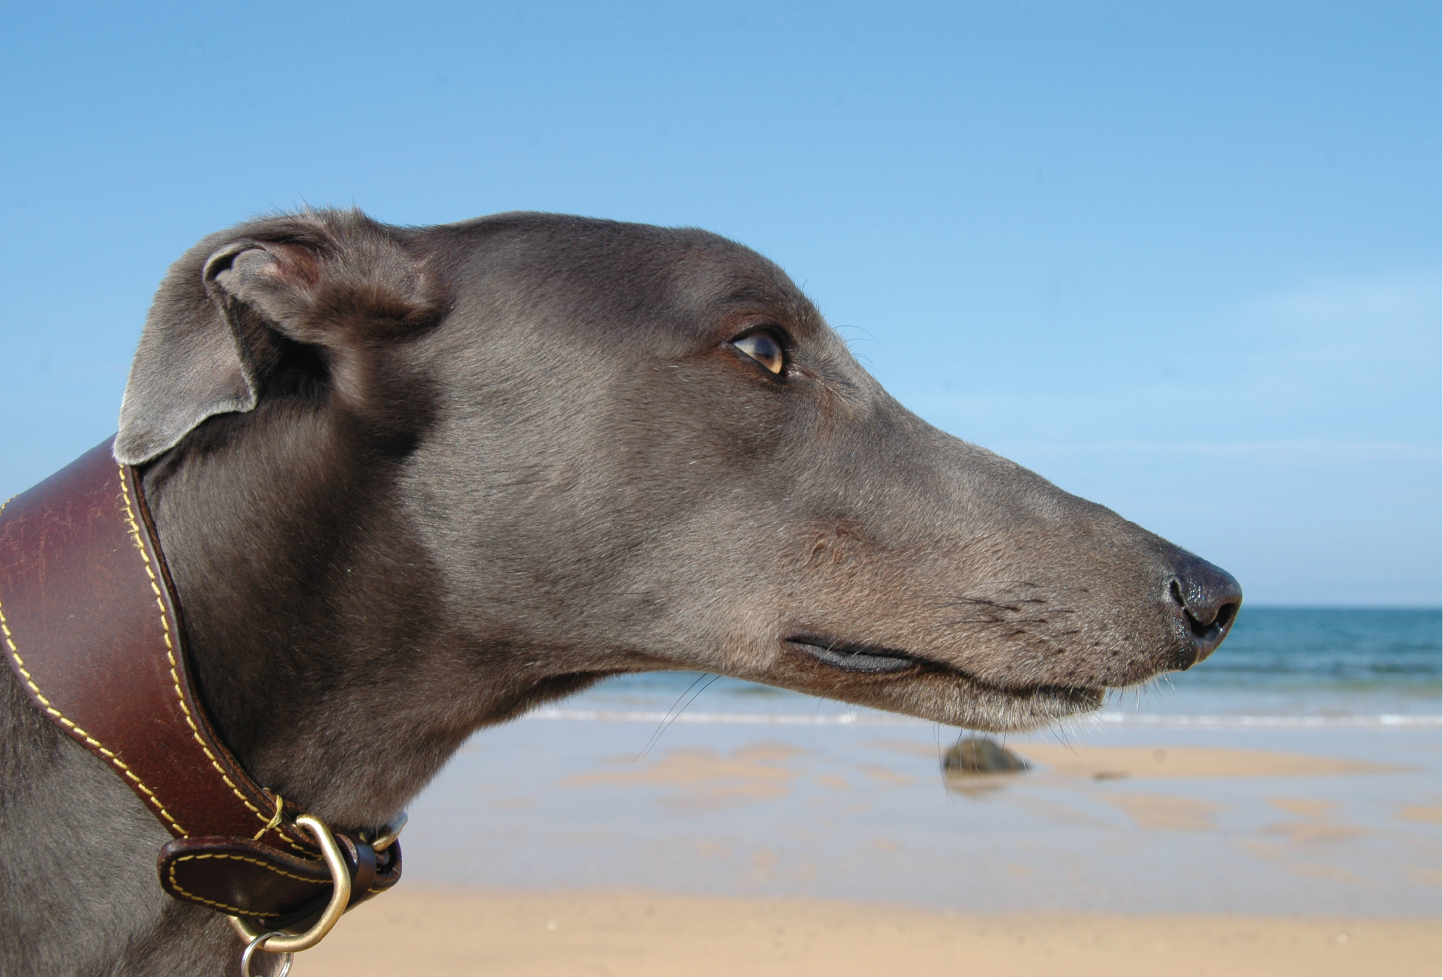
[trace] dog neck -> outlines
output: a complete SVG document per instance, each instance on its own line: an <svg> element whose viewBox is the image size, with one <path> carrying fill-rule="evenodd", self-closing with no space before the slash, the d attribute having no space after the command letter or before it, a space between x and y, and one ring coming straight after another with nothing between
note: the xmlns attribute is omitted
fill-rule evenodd
<svg viewBox="0 0 1443 980"><path fill-rule="evenodd" d="M286 438L257 438L258 418L230 428L217 424L154 464L145 474L146 491L178 591L197 686L222 739L256 780L338 826L383 824L407 803L476 728L515 716L537 703L578 690L601 675L548 668L548 659L497 638L449 633L435 566L421 541L403 487L404 460L364 450L358 433L332 420L290 429Z"/></svg>

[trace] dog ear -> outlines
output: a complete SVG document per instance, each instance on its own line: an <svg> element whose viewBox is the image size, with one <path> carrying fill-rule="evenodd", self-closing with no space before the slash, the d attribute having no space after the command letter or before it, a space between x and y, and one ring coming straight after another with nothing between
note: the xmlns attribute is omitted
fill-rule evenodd
<svg viewBox="0 0 1443 980"><path fill-rule="evenodd" d="M173 266L159 290L143 331L122 402L114 456L121 463L139 464L159 456L212 415L253 410L286 353L283 340L326 351L333 374L344 382L347 356L380 336L408 332L434 319L439 306L427 293L430 285L419 264L386 229L357 212L310 212L299 216L263 222L205 240Z"/></svg>

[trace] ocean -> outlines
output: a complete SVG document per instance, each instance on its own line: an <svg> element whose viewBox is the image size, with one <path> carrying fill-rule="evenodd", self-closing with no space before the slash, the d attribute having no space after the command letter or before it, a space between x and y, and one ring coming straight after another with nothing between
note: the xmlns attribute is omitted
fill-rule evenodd
<svg viewBox="0 0 1443 980"><path fill-rule="evenodd" d="M1438 726L1443 712L1443 611L1436 609L1243 607L1230 636L1212 657L1188 671L1167 675L1142 688L1114 693L1103 711L1088 717L1091 723L1171 726ZM574 720L601 719L680 722L900 723L903 719L833 701L724 677L683 672L632 675L611 679L560 704L538 710L536 717Z"/></svg>

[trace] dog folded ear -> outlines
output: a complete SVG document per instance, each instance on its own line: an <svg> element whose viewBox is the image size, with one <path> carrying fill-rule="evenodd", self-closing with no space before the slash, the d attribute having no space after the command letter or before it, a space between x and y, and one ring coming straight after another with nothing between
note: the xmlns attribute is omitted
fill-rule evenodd
<svg viewBox="0 0 1443 980"><path fill-rule="evenodd" d="M434 320L439 306L419 262L402 249L390 230L354 212L313 212L255 223L204 240L173 266L157 293L138 346L122 402L114 455L119 462L139 465L168 450L208 418L219 414L251 411L266 394L266 384L286 358L286 341L325 351L333 370L346 365L347 355L388 336L410 332Z"/></svg>

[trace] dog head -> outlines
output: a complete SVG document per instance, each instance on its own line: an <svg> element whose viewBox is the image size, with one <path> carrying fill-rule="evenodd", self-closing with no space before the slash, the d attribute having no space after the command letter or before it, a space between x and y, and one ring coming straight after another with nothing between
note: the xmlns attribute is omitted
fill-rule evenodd
<svg viewBox="0 0 1443 980"><path fill-rule="evenodd" d="M611 673L660 669L707 670L978 729L1022 729L1099 705L1106 689L1137 684L1204 659L1226 635L1242 596L1229 574L994 454L928 426L886 394L783 271L751 250L706 232L521 213L426 229L387 228L353 212L316 212L259 221L205 240L170 271L147 324L125 396L116 453L122 461L145 465L196 647L226 651L223 669L241 679L257 657L293 680L402 666L421 677L450 738ZM254 642L260 609L270 643ZM210 696L226 700L209 665Z"/></svg>

